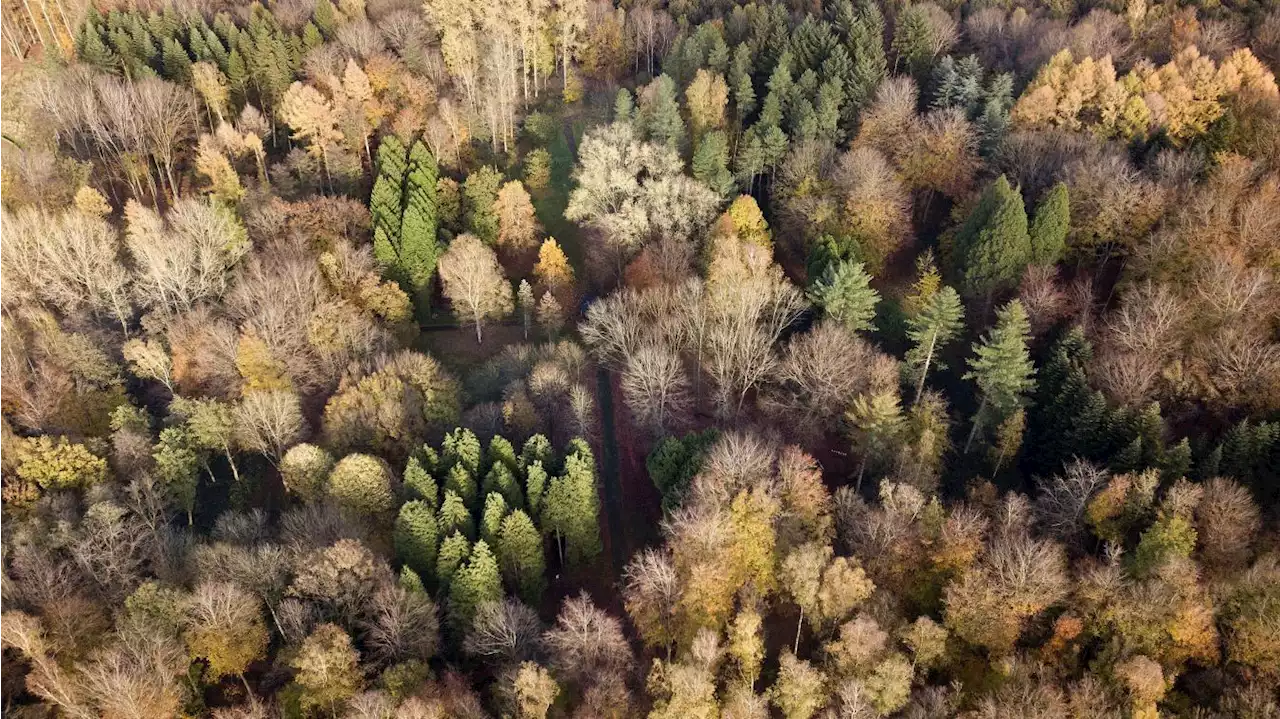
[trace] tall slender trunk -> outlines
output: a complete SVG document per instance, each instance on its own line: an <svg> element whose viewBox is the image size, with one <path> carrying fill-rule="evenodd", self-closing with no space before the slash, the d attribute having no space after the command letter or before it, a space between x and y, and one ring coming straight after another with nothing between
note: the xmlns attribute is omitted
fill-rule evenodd
<svg viewBox="0 0 1280 719"><path fill-rule="evenodd" d="M240 477L237 466L235 462L232 454L228 446L224 442L224 452L227 458L232 471L234 479L237 483L240 481Z"/></svg>
<svg viewBox="0 0 1280 719"><path fill-rule="evenodd" d="M913 405L918 403L921 398L928 370L935 347L938 333L936 327L931 337L929 347L917 386Z"/></svg>
<svg viewBox="0 0 1280 719"><path fill-rule="evenodd" d="M981 417L986 405L986 397L982 401L973 421L972 427L965 445L964 454L968 455L981 423Z"/></svg>
<svg viewBox="0 0 1280 719"><path fill-rule="evenodd" d="M32 28L36 35L37 39L42 47L46 45L43 35L40 31L39 25L32 10L31 9L29 0L23 0L23 6L30 20Z"/></svg>
<svg viewBox="0 0 1280 719"><path fill-rule="evenodd" d="M804 606L799 606L800 611L794 643L793 653L798 653L798 647L801 636L801 632L803 624L804 614Z"/></svg>

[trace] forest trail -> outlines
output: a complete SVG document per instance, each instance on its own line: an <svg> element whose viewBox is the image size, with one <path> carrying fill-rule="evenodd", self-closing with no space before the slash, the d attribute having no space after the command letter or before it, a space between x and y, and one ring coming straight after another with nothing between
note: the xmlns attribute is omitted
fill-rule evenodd
<svg viewBox="0 0 1280 719"><path fill-rule="evenodd" d="M621 498L622 494L619 473L618 447L615 429L611 381L608 370L602 367L597 370L597 394L601 423L601 441L602 455L599 462L610 554L615 567L619 569L626 565L629 554L622 522Z"/></svg>

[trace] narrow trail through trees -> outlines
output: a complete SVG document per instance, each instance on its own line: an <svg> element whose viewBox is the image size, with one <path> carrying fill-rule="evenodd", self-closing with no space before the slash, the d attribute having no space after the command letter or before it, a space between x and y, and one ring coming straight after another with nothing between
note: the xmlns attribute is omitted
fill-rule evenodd
<svg viewBox="0 0 1280 719"><path fill-rule="evenodd" d="M625 544L625 534L622 524L622 493L619 475L618 446L615 434L611 380L608 370L600 367L597 371L597 396L601 421L601 440L602 454L599 465L603 490L610 554L615 567L620 568L626 565L630 553Z"/></svg>

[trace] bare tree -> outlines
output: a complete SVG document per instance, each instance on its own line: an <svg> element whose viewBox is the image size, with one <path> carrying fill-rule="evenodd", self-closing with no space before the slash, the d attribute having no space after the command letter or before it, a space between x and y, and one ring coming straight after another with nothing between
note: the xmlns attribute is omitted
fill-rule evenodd
<svg viewBox="0 0 1280 719"><path fill-rule="evenodd" d="M538 648L542 626L536 612L524 603L512 598L508 598L498 602L485 602L479 608L464 641L464 650L470 655L506 663L520 662L533 656Z"/></svg>
<svg viewBox="0 0 1280 719"><path fill-rule="evenodd" d="M464 233L452 241L447 252L440 258L439 269L445 295L450 299L458 318L474 322L478 344L482 342L482 325L487 320L505 317L513 311L512 289L504 275L495 253L476 236Z"/></svg>
<svg viewBox="0 0 1280 719"><path fill-rule="evenodd" d="M631 651L618 620L597 607L584 591L579 596L566 599L558 616L556 624L544 634L543 641L552 658L553 666L567 678L578 680L596 675L620 672L630 667L633 662Z"/></svg>
<svg viewBox="0 0 1280 719"><path fill-rule="evenodd" d="M673 350L662 346L650 345L641 348L630 357L621 379L621 387L628 405L639 423L647 426L657 433L664 433L689 409L691 402L688 379L681 359Z"/></svg>
<svg viewBox="0 0 1280 719"><path fill-rule="evenodd" d="M288 446L300 440L307 429L302 415L299 401L296 393L286 390L262 390L248 393L236 408L238 440L243 447L261 453L274 463L278 463Z"/></svg>
<svg viewBox="0 0 1280 719"><path fill-rule="evenodd" d="M364 641L374 661L388 665L412 659L426 661L435 653L439 640L439 624L435 605L425 593L410 591L396 585L385 585L374 594L361 624Z"/></svg>
<svg viewBox="0 0 1280 719"><path fill-rule="evenodd" d="M207 201L186 199L178 202L164 220L154 211L132 201L125 209L129 221L126 244L135 263L137 277L134 286L140 304L149 308L170 313L188 310L201 300L219 298L229 285L231 268L249 251L250 244L244 229L229 210Z"/></svg>
<svg viewBox="0 0 1280 719"><path fill-rule="evenodd" d="M1077 459L1070 463L1062 474L1056 475L1041 483L1035 505L1036 514L1044 530L1069 545L1074 545L1083 539L1086 531L1085 520L1085 511L1092 497L1107 484L1110 474L1106 470L1083 460Z"/></svg>

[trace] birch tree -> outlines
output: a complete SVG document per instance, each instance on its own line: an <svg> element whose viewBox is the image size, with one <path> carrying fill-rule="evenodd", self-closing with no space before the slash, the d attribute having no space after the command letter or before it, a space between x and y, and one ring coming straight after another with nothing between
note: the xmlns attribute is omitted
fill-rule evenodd
<svg viewBox="0 0 1280 719"><path fill-rule="evenodd" d="M495 253L477 237L468 233L456 237L438 263L445 296L451 301L460 321L474 323L478 343L483 343L482 326L486 321L505 317L513 311L512 290L504 275Z"/></svg>

